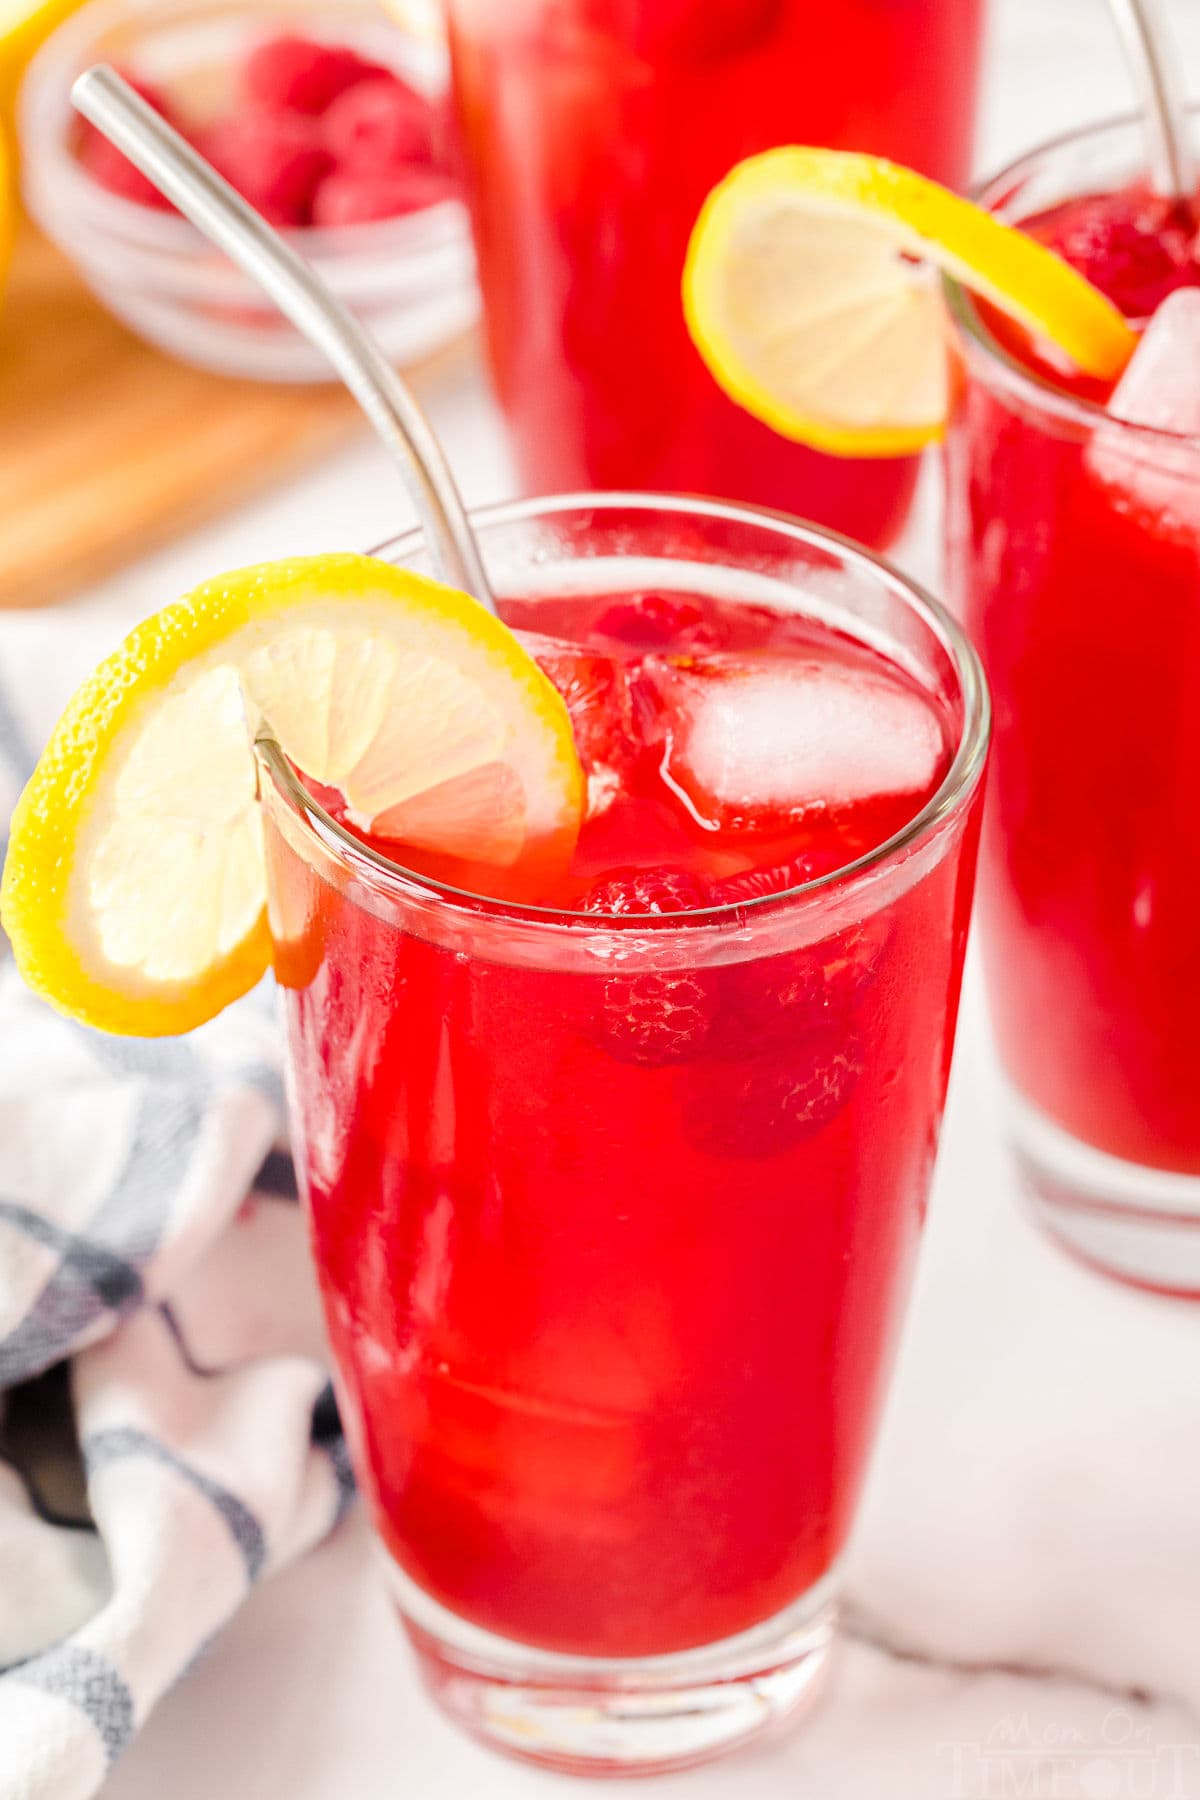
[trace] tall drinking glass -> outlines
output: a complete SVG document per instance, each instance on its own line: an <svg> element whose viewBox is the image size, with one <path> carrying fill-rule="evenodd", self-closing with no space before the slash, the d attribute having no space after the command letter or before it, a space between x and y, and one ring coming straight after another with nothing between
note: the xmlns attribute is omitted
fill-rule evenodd
<svg viewBox="0 0 1200 1800"><path fill-rule="evenodd" d="M1194 827L1200 770L1200 447L1195 440L1113 418L1081 380L1069 387L996 331L962 291L952 290L965 374L948 442L949 583L983 656L996 703L996 745L986 819L981 904L990 1001L1008 1086L1011 1131L1032 1202L1043 1223L1077 1254L1113 1273L1165 1290L1200 1293L1200 954L1200 834ZM1104 245L1092 197L1121 190L1143 168L1143 126L1133 120L1094 127L1036 150L990 182L982 199L1009 222L1051 219L1103 274ZM1139 255L1147 259L1148 293L1173 271L1167 255L1134 247L1131 225L1115 241L1113 272L1131 293ZM1195 364L1183 361L1176 380L1195 383Z"/></svg>
<svg viewBox="0 0 1200 1800"><path fill-rule="evenodd" d="M581 495L498 508L476 517L492 581L501 598L558 607L562 595L680 593L752 602L758 617L802 618L896 668L946 729L943 774L915 817L849 865L785 891L692 912L598 917L483 900L404 872L325 815L269 740L260 743L272 924L287 1007L296 1144L347 1430L402 1619L436 1698L472 1732L525 1758L578 1770L640 1771L698 1761L757 1731L811 1691L830 1641L840 1556L853 1515L927 1199L949 1067L973 871L976 803L987 738L987 700L974 652L942 609L863 551L786 519L708 503ZM412 567L428 561L417 534L384 552ZM641 1032L662 1004L674 1034L666 1046Z"/></svg>
<svg viewBox="0 0 1200 1800"><path fill-rule="evenodd" d="M958 187L969 174L984 0L448 0L455 87L463 132L492 370L528 492L545 493L569 487L644 488L715 495L797 511L878 547L893 539L906 518L918 464L913 458L866 462L833 458L782 439L723 396L686 336L679 288L688 238L707 193L740 159L781 143L810 143L882 153Z"/></svg>

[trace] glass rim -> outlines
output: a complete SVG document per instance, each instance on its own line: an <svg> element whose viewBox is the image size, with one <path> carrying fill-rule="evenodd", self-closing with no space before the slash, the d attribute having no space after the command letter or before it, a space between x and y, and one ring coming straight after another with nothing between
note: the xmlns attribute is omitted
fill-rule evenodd
<svg viewBox="0 0 1200 1800"><path fill-rule="evenodd" d="M640 510L650 513L681 511L715 520L766 525L808 547L835 551L847 562L898 592L901 601L921 618L951 660L962 700L963 718L954 756L938 788L906 824L873 849L830 872L778 892L685 911L650 914L596 913L507 901L462 889L409 869L372 848L336 820L306 789L268 725L261 727L255 741L256 755L307 830L344 866L396 897L438 902L480 916L533 925L651 933L719 923L749 915L760 916L814 894L838 890L920 844L965 805L977 785L985 763L991 732L991 701L981 661L966 632L943 605L922 586L881 557L838 532L769 508L684 495L611 490L571 492L506 501L471 509L472 524L484 529L581 510ZM424 529L418 525L373 548L371 556L407 550L424 543Z"/></svg>
<svg viewBox="0 0 1200 1800"><path fill-rule="evenodd" d="M970 352L978 353L987 366L992 383L1019 395L1026 404L1049 416L1065 420L1093 431L1102 423L1109 432L1149 446L1188 446L1200 453L1195 435L1117 418L1100 402L1075 395L1055 385L1053 378L1037 373L1006 349L987 327L969 290L953 276L943 273L942 284L951 316ZM970 186L968 198L990 212L989 195L1019 178L1033 166L1088 141L1123 129L1144 132L1144 121L1136 111L1126 111L1065 130L1043 140ZM1200 100L1188 104L1187 113L1193 123L1200 123Z"/></svg>

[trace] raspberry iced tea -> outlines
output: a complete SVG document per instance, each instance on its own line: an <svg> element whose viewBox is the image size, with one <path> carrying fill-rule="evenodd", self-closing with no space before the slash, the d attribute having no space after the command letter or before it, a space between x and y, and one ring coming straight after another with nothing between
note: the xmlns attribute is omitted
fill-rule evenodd
<svg viewBox="0 0 1200 1800"><path fill-rule="evenodd" d="M619 500L548 502L486 516L481 529L505 612L566 698L589 782L590 808L571 865L521 897L480 898L488 877L337 831L269 753L268 838L277 930L288 946L290 1035L305 1187L346 1421L406 1622L442 1702L493 1742L579 1768L665 1766L712 1752L798 1700L822 1661L833 1572L854 1512L928 1191L948 1069L971 884L975 790L987 730L972 654L949 621L869 558L795 525L727 508Z"/></svg>
<svg viewBox="0 0 1200 1800"><path fill-rule="evenodd" d="M1076 1250L1109 1269L1168 1289L1200 1290L1200 962L1194 950L1200 850L1189 824L1200 779L1200 739L1195 728L1200 671L1200 273L1195 208L1159 200L1135 174L1142 147L1135 126L1092 130L1029 157L991 185L998 207L1072 261L1146 333L1116 392L1068 375L1003 323L957 300L967 376L948 448L951 583L982 652L997 703L997 737L981 893L993 1015L1013 1098L1016 1139L1041 1216Z"/></svg>

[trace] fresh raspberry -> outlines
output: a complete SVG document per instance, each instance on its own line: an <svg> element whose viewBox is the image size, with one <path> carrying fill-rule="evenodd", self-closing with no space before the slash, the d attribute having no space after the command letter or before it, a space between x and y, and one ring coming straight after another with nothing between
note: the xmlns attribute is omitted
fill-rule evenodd
<svg viewBox="0 0 1200 1800"><path fill-rule="evenodd" d="M371 172L363 170L338 170L326 176L317 189L312 208L313 222L319 227L335 228L391 218L419 211L453 197L456 191L454 183L441 171L425 166Z"/></svg>
<svg viewBox="0 0 1200 1800"><path fill-rule="evenodd" d="M81 164L99 184L111 192L143 205L163 210L173 210L171 204L136 166L90 123L83 123L79 152ZM124 77L141 97L169 122L178 128L180 123L166 96L160 89L125 70Z"/></svg>
<svg viewBox="0 0 1200 1800"><path fill-rule="evenodd" d="M801 854L787 863L749 870L713 883L711 905L724 905L753 900L773 894L778 894L833 872L847 860L843 852L830 850L821 851L813 850Z"/></svg>
<svg viewBox="0 0 1200 1800"><path fill-rule="evenodd" d="M385 73L357 83L333 100L322 120L323 141L340 169L377 171L433 161L433 114L427 100L393 74Z"/></svg>
<svg viewBox="0 0 1200 1800"><path fill-rule="evenodd" d="M709 1047L715 1055L731 1058L750 1056L768 1049L781 1049L827 1029L847 1036L856 1029L856 1012L863 994L876 978L880 946L865 929L854 927L822 942L794 952L727 965L721 972L718 1014Z"/></svg>
<svg viewBox="0 0 1200 1800"><path fill-rule="evenodd" d="M171 204L148 179L115 145L97 133L81 143L80 162L90 176L101 186L111 193L144 206L171 211Z"/></svg>
<svg viewBox="0 0 1200 1800"><path fill-rule="evenodd" d="M1057 219L1048 219L1045 240L1114 302L1131 319L1149 318L1172 290L1200 283L1195 224L1187 209L1144 188L1135 187L1075 203Z"/></svg>
<svg viewBox="0 0 1200 1800"><path fill-rule="evenodd" d="M650 592L617 602L606 609L595 622L593 629L598 633L636 648L660 648L669 646L678 652L710 647L717 639L708 627L703 609L690 599Z"/></svg>
<svg viewBox="0 0 1200 1800"><path fill-rule="evenodd" d="M603 982L603 996L592 1033L599 1045L620 1061L658 1067L695 1057L702 1048L717 1008L712 976L694 969L616 974ZM585 912L631 916L672 913L700 908L708 903L703 885L684 868L625 869L593 886L581 905Z"/></svg>
<svg viewBox="0 0 1200 1800"><path fill-rule="evenodd" d="M710 985L698 971L674 970L615 975L604 981L602 1001L592 1035L602 1048L619 1061L654 1067L685 1061L697 1056L707 1037L716 1007Z"/></svg>
<svg viewBox="0 0 1200 1800"><path fill-rule="evenodd" d="M271 223L283 227L307 225L311 220L314 196L332 161L320 141L317 127L310 121L288 113L248 110L215 123L203 137L200 148L220 174Z"/></svg>
<svg viewBox="0 0 1200 1800"><path fill-rule="evenodd" d="M667 914L703 908L710 903L704 887L690 872L682 868L658 867L659 868L622 870L593 886L582 903L582 910L589 913L624 915Z"/></svg>
<svg viewBox="0 0 1200 1800"><path fill-rule="evenodd" d="M258 105L313 116L323 113L338 96L359 82L388 72L381 65L366 59L347 46L319 43L301 36L284 35L258 45L248 56L242 69L242 90L246 99Z"/></svg>
<svg viewBox="0 0 1200 1800"><path fill-rule="evenodd" d="M860 1077L862 1066L860 1050L855 1036L828 1030L800 1040L783 1052L740 1062L700 1064L689 1071L683 1105L683 1127L691 1145L704 1154L725 1159L751 1159L787 1152L827 1127L845 1107Z"/></svg>

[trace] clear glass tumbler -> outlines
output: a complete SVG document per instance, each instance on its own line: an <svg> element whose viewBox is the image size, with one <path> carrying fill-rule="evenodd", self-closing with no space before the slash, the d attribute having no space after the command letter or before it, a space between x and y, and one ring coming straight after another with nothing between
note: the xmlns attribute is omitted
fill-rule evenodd
<svg viewBox="0 0 1200 1800"><path fill-rule="evenodd" d="M1200 452L1196 440L1118 420L1093 402L1051 386L1003 348L966 294L952 287L964 375L947 446L949 587L983 656L996 706L996 738L985 824L980 902L991 1009L1008 1086L1010 1131L1035 1213L1061 1242L1095 1266L1155 1289L1200 1294L1200 957L1196 952L1200 838L1192 823L1200 784ZM1121 188L1144 167L1143 127L1132 119L1098 126L1039 148L989 182L981 197L1005 220L1019 223L1079 197Z"/></svg>
<svg viewBox="0 0 1200 1800"><path fill-rule="evenodd" d="M784 893L695 913L595 918L475 898L409 874L342 830L309 795L273 742L260 742L272 927L286 996L296 1145L351 1451L385 1552L395 1600L430 1687L448 1712L486 1741L538 1762L579 1770L635 1772L699 1761L759 1730L811 1691L830 1643L840 1554L853 1516L928 1195L950 1060L970 896L989 707L977 661L961 630L930 600L864 551L781 517L699 502L585 494L481 512L476 521L497 593L514 597L668 590L739 597L849 633L904 667L947 722L953 757L941 785L907 827L849 867ZM597 1025L613 985L683 979L712 998L715 1022L702 1051L655 1067L619 1055ZM421 568L427 553L414 534L382 553ZM771 1008L783 982L794 1002L782 1034Z"/></svg>

